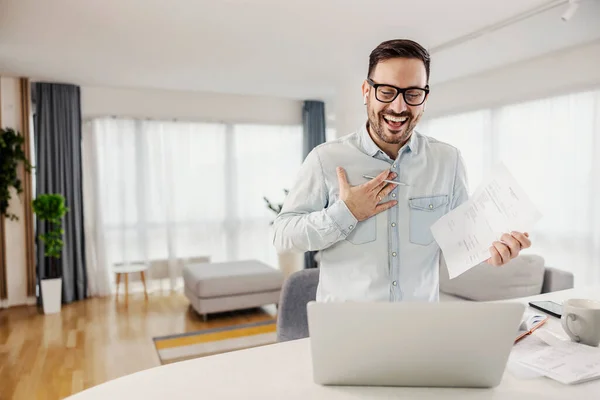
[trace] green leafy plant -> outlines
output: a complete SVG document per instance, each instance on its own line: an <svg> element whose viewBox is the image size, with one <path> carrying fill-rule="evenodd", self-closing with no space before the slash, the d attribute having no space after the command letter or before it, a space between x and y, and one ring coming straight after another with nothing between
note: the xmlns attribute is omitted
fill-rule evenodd
<svg viewBox="0 0 600 400"><path fill-rule="evenodd" d="M22 192L22 183L18 176L18 169L19 163L23 163L27 172L30 172L32 167L27 159L23 149L24 137L18 132L11 128L0 129L0 214L11 220L18 220L17 216L8 212L9 203L11 198L11 187L15 189L18 194Z"/></svg>
<svg viewBox="0 0 600 400"><path fill-rule="evenodd" d="M265 197L263 197L264 200L267 206L267 208L271 210L277 215L281 212L284 203L280 203L274 204L269 200ZM286 196L289 194L289 190L285 189L283 189L284 192Z"/></svg>
<svg viewBox="0 0 600 400"><path fill-rule="evenodd" d="M64 232L62 228L62 220L68 209L65 205L65 200L63 196L59 194L42 194L35 199L32 203L34 212L39 219L46 222L46 233L39 234L40 239L44 245L44 254L49 259L48 278L55 278L60 276L58 259L60 259L64 242L62 240Z"/></svg>

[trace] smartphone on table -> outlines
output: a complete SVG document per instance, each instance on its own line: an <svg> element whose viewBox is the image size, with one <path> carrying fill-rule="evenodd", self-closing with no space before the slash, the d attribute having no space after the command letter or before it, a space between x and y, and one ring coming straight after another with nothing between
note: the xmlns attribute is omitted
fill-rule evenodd
<svg viewBox="0 0 600 400"><path fill-rule="evenodd" d="M562 314L562 305L552 301L533 301L528 303L530 306L537 309L549 314L557 318L561 318Z"/></svg>

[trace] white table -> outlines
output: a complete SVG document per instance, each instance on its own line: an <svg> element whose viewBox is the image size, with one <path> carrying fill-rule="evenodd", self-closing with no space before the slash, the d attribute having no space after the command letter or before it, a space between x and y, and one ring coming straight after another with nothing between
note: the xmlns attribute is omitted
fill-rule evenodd
<svg viewBox="0 0 600 400"><path fill-rule="evenodd" d="M329 400L348 399L405 399L511 399L544 400L551 399L587 399L600 398L600 380L568 386L543 377L528 379L517 379L507 369L499 387L488 389L414 388L398 387L326 387L313 384L309 340L304 339L186 361L146 370L102 384L72 396L70 400L141 399L149 400L180 399L325 399ZM594 298L600 300L600 286L551 293L518 300L523 302L545 299L559 301L575 297ZM552 316L543 328L562 333L559 320Z"/></svg>

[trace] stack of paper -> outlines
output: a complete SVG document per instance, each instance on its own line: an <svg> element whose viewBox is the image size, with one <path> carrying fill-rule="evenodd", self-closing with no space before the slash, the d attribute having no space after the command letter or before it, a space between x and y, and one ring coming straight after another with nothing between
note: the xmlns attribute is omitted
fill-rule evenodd
<svg viewBox="0 0 600 400"><path fill-rule="evenodd" d="M448 269L450 280L478 264L490 258L490 248L494 241L499 241L502 234L514 231L523 232L530 231L534 224L541 218L541 214L533 204L505 166L499 165L488 179L483 182L474 193L471 199L444 216L431 226L431 230L434 237L443 252Z"/></svg>
<svg viewBox="0 0 600 400"><path fill-rule="evenodd" d="M564 384L573 384L580 383L600 378L600 349L596 347L592 347L572 342L565 342L559 345L540 347L535 351L528 354L518 360L520 364L548 377Z"/></svg>
<svg viewBox="0 0 600 400"><path fill-rule="evenodd" d="M526 337L514 346L509 359L508 367L514 375L520 378L532 378L538 376L545 376L565 384L574 384L596 379L600 379L600 348L588 346L573 342L566 338L561 337L547 330L536 330L533 334Z"/></svg>

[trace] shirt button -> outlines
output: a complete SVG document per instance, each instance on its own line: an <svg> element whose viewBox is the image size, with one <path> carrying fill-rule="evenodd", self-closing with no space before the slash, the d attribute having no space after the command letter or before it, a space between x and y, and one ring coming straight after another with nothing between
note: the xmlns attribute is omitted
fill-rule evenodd
<svg viewBox="0 0 600 400"><path fill-rule="evenodd" d="M392 252L392 256L395 257L396 257L397 253L396 252Z"/></svg>
<svg viewBox="0 0 600 400"><path fill-rule="evenodd" d="M350 224L349 229L353 229L353 227L355 226L351 225Z"/></svg>
<svg viewBox="0 0 600 400"><path fill-rule="evenodd" d="M397 281L394 281L392 282L393 286L397 286Z"/></svg>
<svg viewBox="0 0 600 400"><path fill-rule="evenodd" d="M394 197L395 199L396 195L395 193L394 193L392 193L392 197ZM432 208L431 204L430 207L431 208Z"/></svg>
<svg viewBox="0 0 600 400"><path fill-rule="evenodd" d="M393 168L396 168L397 166L397 165L395 162L393 165Z"/></svg>
<svg viewBox="0 0 600 400"><path fill-rule="evenodd" d="M394 227L397 225L395 223L391 223L391 226Z"/></svg>

